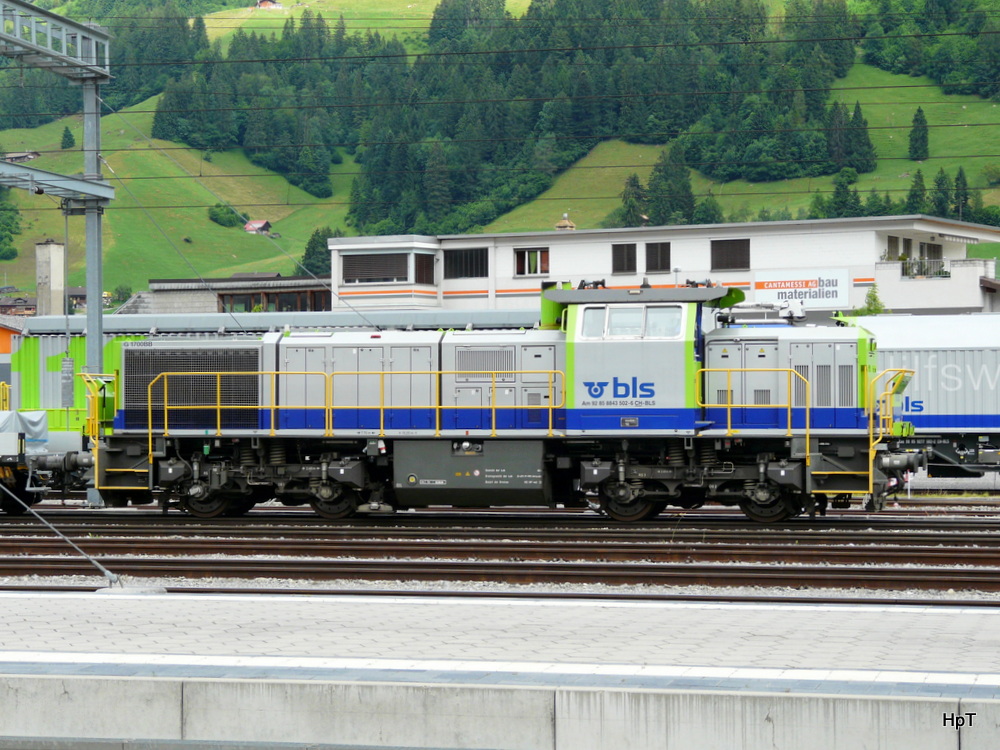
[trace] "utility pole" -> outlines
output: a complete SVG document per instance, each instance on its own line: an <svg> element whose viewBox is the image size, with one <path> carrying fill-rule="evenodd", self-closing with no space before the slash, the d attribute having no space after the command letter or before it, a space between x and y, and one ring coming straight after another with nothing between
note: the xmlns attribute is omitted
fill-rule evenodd
<svg viewBox="0 0 1000 750"><path fill-rule="evenodd" d="M81 86L83 95L84 161L82 178L54 173L0 161L0 185L25 189L37 194L48 194L60 198L63 212L68 216L81 215L85 216L85 241L87 316L86 372L98 374L103 370L103 315L102 216L104 208L114 197L114 189L102 179L100 164L100 127L99 86L111 79L109 67L109 33L100 26L75 22L20 0L0 0L0 54L27 66L51 71Z"/></svg>

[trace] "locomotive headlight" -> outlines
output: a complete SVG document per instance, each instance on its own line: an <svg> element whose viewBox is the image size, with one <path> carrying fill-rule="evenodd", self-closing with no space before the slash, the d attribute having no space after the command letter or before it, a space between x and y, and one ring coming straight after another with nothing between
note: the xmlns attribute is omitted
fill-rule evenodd
<svg viewBox="0 0 1000 750"><path fill-rule="evenodd" d="M461 450L466 451L470 451L472 447L472 445L470 441L463 441L461 444Z"/></svg>

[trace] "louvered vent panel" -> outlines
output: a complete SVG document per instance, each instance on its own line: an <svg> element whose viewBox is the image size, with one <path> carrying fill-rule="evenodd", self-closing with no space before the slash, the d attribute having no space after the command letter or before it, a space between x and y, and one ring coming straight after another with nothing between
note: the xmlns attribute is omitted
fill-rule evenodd
<svg viewBox="0 0 1000 750"><path fill-rule="evenodd" d="M754 389L754 405L769 405L772 403L771 398L771 393L770 389Z"/></svg>
<svg viewBox="0 0 1000 750"><path fill-rule="evenodd" d="M500 383L514 382L516 377L513 373L515 362L515 353L513 347L483 349L479 348L460 348L456 350L456 368L459 372L456 376L456 382L491 382L491 373L496 373L495 382Z"/></svg>
<svg viewBox="0 0 1000 750"><path fill-rule="evenodd" d="M829 365L816 365L816 382L814 385L815 402L817 407L827 407L832 406L832 367Z"/></svg>
<svg viewBox="0 0 1000 750"><path fill-rule="evenodd" d="M178 429L208 427L214 428L217 418L215 407L217 400L223 406L259 406L259 377L255 375L223 375L217 378L215 373L234 372L256 373L260 368L260 350L256 348L240 349L200 349L196 350L129 348L123 351L123 403L127 429L145 429L148 419L147 402L151 396L153 427L161 430L163 426L164 385L161 378L149 393L149 384L161 373L206 373L186 375L170 375L167 397L170 406L206 406L206 409L170 410L169 427ZM222 427L228 429L257 428L258 416L256 409L222 409Z"/></svg>
<svg viewBox="0 0 1000 750"><path fill-rule="evenodd" d="M793 377L793 405L799 407L807 406L806 401L806 382L809 378L809 373L810 367L807 365L796 365L794 368L795 372L802 376L805 380L797 377Z"/></svg>
<svg viewBox="0 0 1000 750"><path fill-rule="evenodd" d="M716 404L721 405L728 405L732 403L731 395L732 391L725 389L719 389L717 392L717 397Z"/></svg>
<svg viewBox="0 0 1000 750"><path fill-rule="evenodd" d="M839 371L839 406L846 407L853 407L855 404L855 394L856 390L855 375L855 369L853 365L840 365L838 369Z"/></svg>

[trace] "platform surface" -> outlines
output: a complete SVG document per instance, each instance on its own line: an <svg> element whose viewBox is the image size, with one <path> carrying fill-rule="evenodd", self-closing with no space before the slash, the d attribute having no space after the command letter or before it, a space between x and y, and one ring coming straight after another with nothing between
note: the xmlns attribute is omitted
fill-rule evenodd
<svg viewBox="0 0 1000 750"><path fill-rule="evenodd" d="M46 593L0 593L0 675L80 675L482 684L496 685L610 687L978 698L1000 698L1000 607L769 604L627 601L548 600L496 598L461 600L447 597Z"/></svg>

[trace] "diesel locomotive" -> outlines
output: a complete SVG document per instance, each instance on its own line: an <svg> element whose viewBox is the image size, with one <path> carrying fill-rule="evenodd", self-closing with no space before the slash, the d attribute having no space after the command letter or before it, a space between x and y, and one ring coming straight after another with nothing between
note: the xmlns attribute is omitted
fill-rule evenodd
<svg viewBox="0 0 1000 750"><path fill-rule="evenodd" d="M44 429L20 428L4 450L4 482L18 496L32 503L46 490L90 488L111 505L158 502L203 517L239 514L266 500L310 507L327 519L429 506L584 506L622 522L650 519L669 506L694 509L708 502L738 507L750 518L765 523L859 501L876 510L922 461L922 452L900 448L912 428L896 414L910 373L907 368L878 369L873 335L861 327L771 325L739 321L729 310L743 298L738 290L702 285L672 289L611 289L554 284L543 290L541 315L534 325L432 328L411 310L393 327L286 327L255 333L167 336L151 333L115 337L108 346L115 373L84 375L87 411L77 422L49 408ZM29 355L15 356L14 394L27 388ZM17 512L8 497L2 509Z"/></svg>

